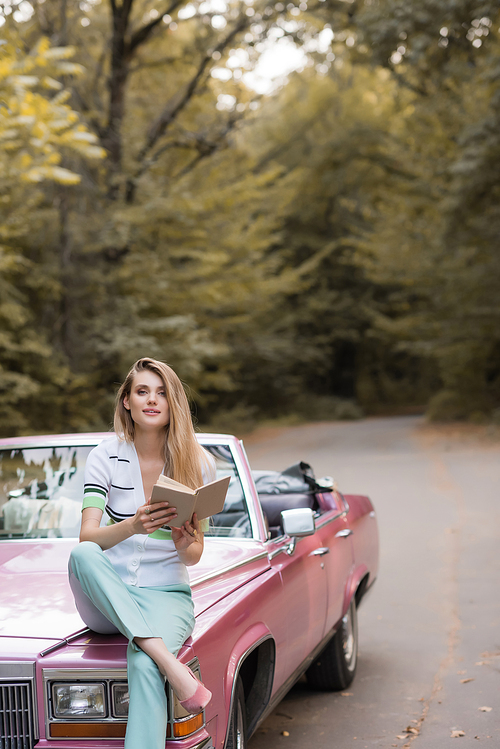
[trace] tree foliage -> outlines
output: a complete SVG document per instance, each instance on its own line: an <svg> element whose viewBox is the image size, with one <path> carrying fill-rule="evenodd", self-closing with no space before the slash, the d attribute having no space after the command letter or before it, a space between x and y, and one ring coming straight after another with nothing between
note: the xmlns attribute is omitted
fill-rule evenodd
<svg viewBox="0 0 500 749"><path fill-rule="evenodd" d="M38 333L30 291L40 284L40 267L21 251L24 240L36 226L33 220L44 197L36 186L49 181L65 186L79 183L81 178L78 173L62 165L65 153L75 153L86 159L101 159L105 153L96 143L97 139L67 102L70 96L60 80L62 76L83 74L81 66L70 61L74 54L73 49L51 47L47 38L42 37L27 55L15 30L4 28L0 49L0 195L0 402L0 416L4 432L30 427L30 420L21 407L31 399L39 397L45 380L52 381L55 374L50 363L52 352L46 336Z"/></svg>
<svg viewBox="0 0 500 749"><path fill-rule="evenodd" d="M350 3L333 0L268 4L264 1L178 0L34 0L30 5L16 1L1 4L0 51L1 282L0 397L1 431L91 429L109 424L114 387L136 357L149 354L168 361L191 386L202 422L219 414L279 416L294 409L309 417L356 416L359 403L368 413L426 406L435 417L484 418L500 405L498 211L499 111L499 9L487 0L416 1L384 0ZM267 47L292 43L304 52L304 67L266 97L258 94L246 77Z"/></svg>
<svg viewBox="0 0 500 749"><path fill-rule="evenodd" d="M356 21L360 43L369 45L373 62L390 70L402 91L407 92L403 117L394 121L397 157L411 175L411 179L398 179L396 186L386 181L378 213L369 236L365 236L363 248L368 255L374 281L397 281L406 292L402 296L403 306L395 316L385 316L378 323L402 349L436 361L443 386L430 402L429 411L434 418L483 418L500 404L500 352L498 288L500 281L498 238L500 229L498 208L500 135L498 74L500 59L500 13L497 3L451 0L442 4L385 2L363 7Z"/></svg>

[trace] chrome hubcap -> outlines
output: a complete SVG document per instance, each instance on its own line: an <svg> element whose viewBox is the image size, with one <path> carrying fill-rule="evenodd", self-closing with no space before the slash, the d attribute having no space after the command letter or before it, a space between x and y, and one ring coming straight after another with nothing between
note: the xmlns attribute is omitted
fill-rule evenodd
<svg viewBox="0 0 500 749"><path fill-rule="evenodd" d="M349 671L353 671L356 665L357 651L357 620L354 601L351 601L348 611L342 620L343 626L343 647L345 663Z"/></svg>
<svg viewBox="0 0 500 749"><path fill-rule="evenodd" d="M237 713L236 736L236 749L244 749L245 739L243 729L243 715L241 702L238 703Z"/></svg>

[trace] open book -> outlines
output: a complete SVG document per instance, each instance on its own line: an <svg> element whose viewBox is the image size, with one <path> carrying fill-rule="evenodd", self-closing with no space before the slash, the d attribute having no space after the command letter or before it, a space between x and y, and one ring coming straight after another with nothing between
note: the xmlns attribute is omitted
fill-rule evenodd
<svg viewBox="0 0 500 749"><path fill-rule="evenodd" d="M205 519L222 511L230 480L229 476L209 483L194 490L172 479L160 474L158 481L153 487L151 498L151 503L167 501L170 506L177 508L177 517L170 521L169 526L180 527L186 522L191 520L193 513L197 513L198 520Z"/></svg>

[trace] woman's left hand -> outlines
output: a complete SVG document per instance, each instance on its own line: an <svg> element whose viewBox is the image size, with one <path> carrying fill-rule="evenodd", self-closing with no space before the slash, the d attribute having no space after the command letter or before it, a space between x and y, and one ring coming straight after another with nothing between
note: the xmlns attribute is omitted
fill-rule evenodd
<svg viewBox="0 0 500 749"><path fill-rule="evenodd" d="M186 550L193 544L202 544L203 535L200 530L200 525L196 513L194 513L191 522L187 522L180 528L171 527L172 539L178 552Z"/></svg>

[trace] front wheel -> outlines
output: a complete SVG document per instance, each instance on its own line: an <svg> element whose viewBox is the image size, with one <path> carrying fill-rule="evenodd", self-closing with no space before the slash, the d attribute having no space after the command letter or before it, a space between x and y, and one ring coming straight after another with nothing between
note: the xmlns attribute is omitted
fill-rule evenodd
<svg viewBox="0 0 500 749"><path fill-rule="evenodd" d="M354 679L357 663L358 639L357 612L355 598L353 597L346 614L341 621L341 625L318 658L309 668L306 673L308 683L314 688L326 691L335 691L342 690L349 686Z"/></svg>
<svg viewBox="0 0 500 749"><path fill-rule="evenodd" d="M228 734L228 740L226 745L226 749L245 749L247 745L247 735L246 716L244 692L243 685L240 677L238 676L236 684L233 704L229 723Z"/></svg>

